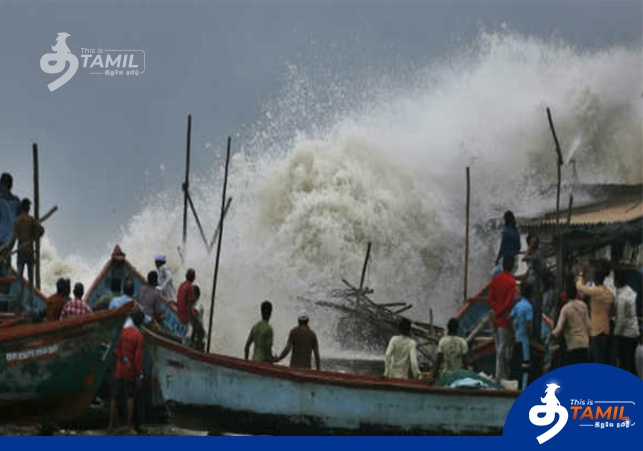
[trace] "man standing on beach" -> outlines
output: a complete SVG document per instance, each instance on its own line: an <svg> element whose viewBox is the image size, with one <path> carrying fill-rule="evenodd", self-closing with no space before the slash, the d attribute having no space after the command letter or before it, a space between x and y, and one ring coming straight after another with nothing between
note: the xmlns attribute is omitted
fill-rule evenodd
<svg viewBox="0 0 643 451"><path fill-rule="evenodd" d="M272 304L267 300L261 303L261 313L262 319L253 326L248 337L244 350L244 357L248 361L250 346L254 344L252 359L254 361L272 363L274 359L272 351L273 341L273 330L269 323L272 311Z"/></svg>
<svg viewBox="0 0 643 451"><path fill-rule="evenodd" d="M517 291L518 301L513 308L510 315L513 322L513 327L515 334L515 341L521 352L521 363L522 372L521 389L525 390L528 384L530 371L530 342L532 335L533 309L532 305L530 301L533 294L533 288L531 284L525 281Z"/></svg>
<svg viewBox="0 0 643 451"><path fill-rule="evenodd" d="M578 299L578 295L574 280L566 281L566 290L563 299L564 304L559 314L558 322L551 335L552 339L556 339L562 334L564 334L566 346L565 361L565 365L584 363L589 363L589 348L591 329L591 323L587 306L584 301Z"/></svg>
<svg viewBox="0 0 643 451"><path fill-rule="evenodd" d="M0 177L0 249L11 240L13 232L15 218L18 216L20 208L20 202L19 198L11 193L13 185L13 179L10 173L3 173ZM7 274L11 271L11 258L10 249L7 249L6 256L2 255L2 261L0 261L0 275Z"/></svg>
<svg viewBox="0 0 643 451"><path fill-rule="evenodd" d="M299 325L290 331L287 344L282 352L276 360L278 362L284 358L292 351L290 366L292 368L298 368L311 369L311 356L314 354L316 369L320 371L320 358L318 346L318 341L316 335L308 325L309 318L305 312L301 312L298 317L298 321Z"/></svg>
<svg viewBox="0 0 643 451"><path fill-rule="evenodd" d="M617 341L619 366L626 371L636 375L635 358L636 349L638 344L640 332L636 314L636 293L627 283L626 273L620 269L615 272L614 280L617 291L615 302L615 308L616 318L614 332Z"/></svg>
<svg viewBox="0 0 643 451"><path fill-rule="evenodd" d="M38 220L29 215L31 203L30 199L24 198L20 205L20 214L15 220L13 226L13 233L8 245L11 250L16 240L18 244L17 253L17 269L19 280L23 279L25 265L27 268L29 287L29 292L26 299L23 300L23 311L31 310L32 305L34 285L34 242L44 234L44 229ZM21 282L19 298L22 299L24 286Z"/></svg>
<svg viewBox="0 0 643 451"><path fill-rule="evenodd" d="M113 377L112 398L110 402L110 412L108 429L112 431L118 402L126 401L127 419L126 432L130 434L136 434L132 426L135 407L134 403L137 392L140 388L143 363L143 337L138 328L144 320L144 314L139 310L132 313L126 320L121 336L114 349L116 360L115 370Z"/></svg>
<svg viewBox="0 0 643 451"><path fill-rule="evenodd" d="M499 383L506 378L506 369L508 365L509 315L514 303L514 298L516 290L516 282L511 273L514 267L515 256L511 254L503 256L503 271L492 279L489 289L489 301L493 311L493 317L495 331L496 349L496 365L495 380Z"/></svg>
<svg viewBox="0 0 643 451"><path fill-rule="evenodd" d="M590 286L585 284L583 271L580 271L576 280L576 288L581 294L590 296L590 316L592 329L590 341L590 347L594 363L609 364L610 338L610 313L613 306L615 297L608 288L604 285L604 281L608 274L607 269L598 265L594 272L595 275L594 279L595 286Z"/></svg>

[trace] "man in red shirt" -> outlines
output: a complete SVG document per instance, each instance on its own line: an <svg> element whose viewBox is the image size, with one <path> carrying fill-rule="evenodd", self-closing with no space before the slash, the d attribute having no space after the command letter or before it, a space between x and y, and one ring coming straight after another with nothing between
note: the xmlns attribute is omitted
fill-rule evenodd
<svg viewBox="0 0 643 451"><path fill-rule="evenodd" d="M111 432L113 425L113 419L116 412L116 407L117 399L120 403L125 397L127 408L127 421L126 432L133 434L132 422L134 413L134 401L136 392L140 386L142 374L143 360L143 337L141 332L137 328L143 323L144 315L140 309L132 313L132 317L128 317L125 323L121 336L114 349L116 360L112 398L110 402L110 415L108 428Z"/></svg>
<svg viewBox="0 0 643 451"><path fill-rule="evenodd" d="M177 294L177 315L180 321L187 326L191 325L196 316L193 307L196 302L196 296L193 283L195 280L195 270L191 268L186 271L186 279L179 287ZM188 335L187 332L184 341Z"/></svg>
<svg viewBox="0 0 643 451"><path fill-rule="evenodd" d="M496 347L496 371L495 378L497 382L506 379L509 356L508 354L509 348L508 344L509 338L509 316L514 304L514 300L516 292L516 282L511 273L514 267L515 261L515 255L507 255L503 257L503 271L492 279L489 289L489 302L493 310L493 319L495 331Z"/></svg>

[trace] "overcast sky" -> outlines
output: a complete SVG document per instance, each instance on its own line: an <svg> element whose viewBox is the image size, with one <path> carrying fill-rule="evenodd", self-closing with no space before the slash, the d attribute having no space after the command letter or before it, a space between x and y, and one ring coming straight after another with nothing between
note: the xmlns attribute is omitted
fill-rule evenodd
<svg viewBox="0 0 643 451"><path fill-rule="evenodd" d="M289 63L304 68L323 67L339 76L366 70L394 73L397 66L422 66L475 38L481 28L496 30L504 23L523 34L545 37L553 35L581 48L601 48L616 44L641 46L643 2L538 1L534 2L292 2L280 1L244 2L0 2L0 170L14 173L16 194L32 197L31 142L40 145L41 187L41 212L56 204L62 209L48 225L47 232L63 256L74 252L94 259L103 256L108 242L113 242L149 193L176 185L178 191L183 176L186 114L193 113L194 175L213 165L213 154L204 147L209 143L221 147L230 133L243 139L244 131L261 117L264 106L282 92ZM58 77L40 71L40 57L50 52L59 31L71 34L66 44L79 57L81 47L145 50L146 72L138 77L110 77L91 75L81 69L65 86L51 93L46 86ZM163 178L159 169L162 163L167 168Z"/></svg>

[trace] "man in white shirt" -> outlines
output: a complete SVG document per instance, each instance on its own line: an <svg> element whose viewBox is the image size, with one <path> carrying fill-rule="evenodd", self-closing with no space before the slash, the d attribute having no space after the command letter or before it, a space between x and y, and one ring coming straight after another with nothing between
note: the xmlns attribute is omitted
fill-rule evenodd
<svg viewBox="0 0 643 451"><path fill-rule="evenodd" d="M158 288L166 299L174 301L177 299L176 291L173 285L172 279L172 275L170 270L166 264L166 256L163 254L158 254L155 258L155 263L157 268L158 274Z"/></svg>
<svg viewBox="0 0 643 451"><path fill-rule="evenodd" d="M614 330L614 334L617 339L619 366L626 371L636 374L635 359L635 355L640 332L636 312L636 293L626 282L626 276L625 272L617 269L614 279L616 290L615 308L616 318Z"/></svg>
<svg viewBox="0 0 643 451"><path fill-rule="evenodd" d="M409 379L409 375L414 379L418 379L420 374L417 359L416 342L410 338L411 324L410 320L403 318L400 322L399 328L401 335L396 335L390 339L386 352L384 377L390 378Z"/></svg>

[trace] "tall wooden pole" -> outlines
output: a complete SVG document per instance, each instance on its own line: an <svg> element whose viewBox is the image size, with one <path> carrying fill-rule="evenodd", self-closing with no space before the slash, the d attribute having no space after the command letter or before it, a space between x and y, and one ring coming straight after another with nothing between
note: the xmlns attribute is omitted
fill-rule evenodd
<svg viewBox="0 0 643 451"><path fill-rule="evenodd" d="M470 214L470 169L468 166L466 169L466 217L465 240L465 245L464 268L464 276L463 299L466 304L468 296L468 269L469 247Z"/></svg>
<svg viewBox="0 0 643 451"><path fill-rule="evenodd" d="M555 234L557 241L557 259L557 285L556 283L557 293L561 292L563 288L564 268L564 250L563 235L560 229L560 203L561 181L561 170L563 163L562 154L557 136L555 130L550 110L551 109L547 108L547 114L550 128L554 139L557 156L557 187L556 210L556 230Z"/></svg>
<svg viewBox="0 0 643 451"><path fill-rule="evenodd" d="M366 257L365 258L362 271L360 280L359 291L357 300L358 304L360 300L362 295L366 272L367 267L370 256L371 248L372 243L369 240L367 247Z"/></svg>
<svg viewBox="0 0 643 451"><path fill-rule="evenodd" d="M560 218L560 202L561 180L561 168L563 164L562 154L557 136L555 130L550 110L551 109L547 108L547 114L550 127L554 140L556 148L557 158L557 188L556 211L556 225L558 230Z"/></svg>
<svg viewBox="0 0 643 451"><path fill-rule="evenodd" d="M221 222L219 222L211 240L208 246L208 253L211 253L213 247L215 242L215 240L217 240L221 226ZM229 197L227 200L224 211L224 219L227 214L229 208L232 201L232 197Z"/></svg>
<svg viewBox="0 0 643 451"><path fill-rule="evenodd" d="M197 212L190 195L188 191L186 189L187 197L189 202L190 210L191 208L193 214L199 231L205 246L206 250L207 252L208 250L208 244L207 239L205 236L202 225Z"/></svg>
<svg viewBox="0 0 643 451"><path fill-rule="evenodd" d="M33 170L34 192L34 218L39 221L39 174L38 151L38 146L35 142L32 147L33 155ZM37 238L35 242L35 285L38 290L41 286L40 243L40 238Z"/></svg>
<svg viewBox="0 0 643 451"><path fill-rule="evenodd" d="M186 156L186 163L185 180L183 185L184 197L183 225L183 230L182 239L183 249L185 250L186 241L187 237L187 225L188 203L189 182L190 162L191 140L191 115L188 115L187 133Z"/></svg>
<svg viewBox="0 0 643 451"><path fill-rule="evenodd" d="M223 230L223 224L225 213L226 195L231 145L231 137L228 137L227 146L227 150L222 198L220 222L219 220L220 227L215 264L215 268L213 280L213 285L211 297L210 319L209 324L207 342L207 350L209 353L211 342L212 330L213 322L215 301L219 264L221 249Z"/></svg>

